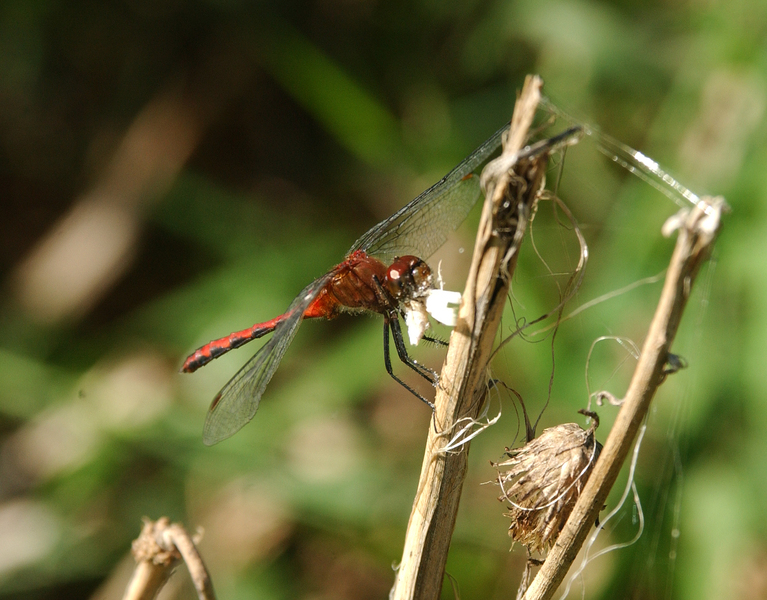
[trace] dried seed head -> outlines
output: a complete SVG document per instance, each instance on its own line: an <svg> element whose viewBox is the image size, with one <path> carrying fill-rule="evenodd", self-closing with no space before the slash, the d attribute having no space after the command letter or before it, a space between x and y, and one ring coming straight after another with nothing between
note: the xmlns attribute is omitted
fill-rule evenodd
<svg viewBox="0 0 767 600"><path fill-rule="evenodd" d="M497 482L503 491L498 500L510 503L508 515L511 519L509 534L513 540L526 546L530 552L545 552L553 546L591 472L602 447L595 439L593 425L588 431L573 423L567 423L544 430L541 435L521 448L507 452L509 459L492 465L499 471Z"/></svg>

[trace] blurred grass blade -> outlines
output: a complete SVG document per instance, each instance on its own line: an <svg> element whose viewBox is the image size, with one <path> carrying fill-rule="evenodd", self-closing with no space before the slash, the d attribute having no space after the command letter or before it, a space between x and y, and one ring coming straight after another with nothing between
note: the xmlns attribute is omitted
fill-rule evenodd
<svg viewBox="0 0 767 600"><path fill-rule="evenodd" d="M264 29L265 40L258 57L263 67L346 148L372 166L379 168L386 167L398 153L402 146L397 121L369 92L365 90L336 64L296 30L284 23L274 23L268 29Z"/></svg>

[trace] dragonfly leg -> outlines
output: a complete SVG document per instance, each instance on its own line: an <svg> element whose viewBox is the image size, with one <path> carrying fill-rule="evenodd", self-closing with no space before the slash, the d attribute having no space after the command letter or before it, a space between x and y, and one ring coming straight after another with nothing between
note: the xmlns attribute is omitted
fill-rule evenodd
<svg viewBox="0 0 767 600"><path fill-rule="evenodd" d="M430 368L419 363L408 354L402 333L399 321L395 316L390 322L393 337L397 353L400 360L414 370L431 383L436 386L439 378L438 373Z"/></svg>
<svg viewBox="0 0 767 600"><path fill-rule="evenodd" d="M425 403L434 411L435 405L395 375L393 371L390 358L389 343L389 335L390 323L395 342L395 347L401 360L422 376L434 384L435 379L433 379L426 373L431 372L436 377L437 373L421 365L411 359L407 354L398 321L396 318L392 320L388 316L384 316L384 360L387 373L396 381L415 396ZM404 354L404 359L402 352L400 352L400 346Z"/></svg>
<svg viewBox="0 0 767 600"><path fill-rule="evenodd" d="M446 347L450 344L449 343L441 339L429 337L430 336L423 336L421 339L426 342L434 344L438 346Z"/></svg>

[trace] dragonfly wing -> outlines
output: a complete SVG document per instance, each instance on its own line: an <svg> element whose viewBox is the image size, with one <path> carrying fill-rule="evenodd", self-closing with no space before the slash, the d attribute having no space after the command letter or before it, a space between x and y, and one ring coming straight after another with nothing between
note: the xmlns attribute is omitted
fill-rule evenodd
<svg viewBox="0 0 767 600"><path fill-rule="evenodd" d="M286 318L277 325L271 338L234 376L223 388L213 401L206 417L203 433L203 440L206 445L213 445L231 436L238 431L254 417L258 409L261 397L294 337L303 319L303 313L332 276L332 271L306 287L293 302L286 312Z"/></svg>
<svg viewBox="0 0 767 600"><path fill-rule="evenodd" d="M357 241L350 251L361 250L390 262L396 256L411 254L426 259L445 242L449 234L461 224L481 195L478 175L473 174L501 145L503 135L510 126L506 124L442 179L417 197L393 215L372 228Z"/></svg>

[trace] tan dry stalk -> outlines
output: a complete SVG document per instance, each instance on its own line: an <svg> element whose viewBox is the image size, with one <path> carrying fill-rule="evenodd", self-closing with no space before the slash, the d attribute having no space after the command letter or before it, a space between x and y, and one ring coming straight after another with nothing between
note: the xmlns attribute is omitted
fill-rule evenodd
<svg viewBox="0 0 767 600"><path fill-rule="evenodd" d="M443 582L445 565L467 467L468 441L456 451L443 451L461 419L477 419L487 386L487 367L496 333L507 297L511 277L530 211L543 187L548 155L544 152L527 160L515 160L525 144L540 98L542 79L529 75L516 105L509 134L501 157L487 166L502 164L486 182L486 197L469 274L456 327L452 334L436 397L435 427L430 428L418 489L408 525L402 558L390 596L392 600L438 598Z"/></svg>
<svg viewBox="0 0 767 600"><path fill-rule="evenodd" d="M144 520L144 525L138 538L133 542L132 551L137 563L136 568L123 596L123 600L150 600L155 597L168 579L176 565L183 559L186 564L200 600L215 600L215 595L209 574L196 547L197 539L193 539L181 525L170 522L167 517L162 517L156 521Z"/></svg>
<svg viewBox="0 0 767 600"><path fill-rule="evenodd" d="M721 225L721 215L728 207L722 198L703 198L692 211L684 211L675 217L679 230L678 239L667 272L663 290L630 385L614 425L605 443L602 453L567 522L537 575L524 596L524 600L546 600L551 598L568 571L607 497L634 442L638 430L646 415L655 392L668 373L670 348L680 323L682 314L700 266L709 255Z"/></svg>

